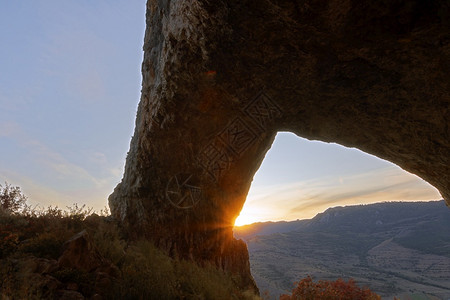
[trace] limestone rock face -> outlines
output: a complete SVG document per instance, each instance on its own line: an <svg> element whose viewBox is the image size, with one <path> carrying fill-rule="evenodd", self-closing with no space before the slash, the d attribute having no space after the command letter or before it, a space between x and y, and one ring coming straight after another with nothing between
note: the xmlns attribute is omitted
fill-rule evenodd
<svg viewBox="0 0 450 300"><path fill-rule="evenodd" d="M388 160L421 177L439 189L443 197L450 203L450 6L447 0L304 0L300 1L274 0L148 0L144 50L142 94L123 179L109 199L112 214L130 227L134 233L148 236L173 255L203 261L212 261L223 268L250 277L245 243L232 238L232 225L244 202L253 177L278 131L290 131L302 137L354 147Z"/></svg>

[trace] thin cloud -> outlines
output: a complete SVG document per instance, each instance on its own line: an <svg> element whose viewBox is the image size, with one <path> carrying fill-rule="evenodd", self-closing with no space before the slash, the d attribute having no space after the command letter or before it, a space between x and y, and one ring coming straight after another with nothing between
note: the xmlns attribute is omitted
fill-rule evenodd
<svg viewBox="0 0 450 300"><path fill-rule="evenodd" d="M97 165L103 165L107 164L107 158L105 154L101 152L96 151L94 152L87 152L86 155L91 163L93 163Z"/></svg>
<svg viewBox="0 0 450 300"><path fill-rule="evenodd" d="M418 177L402 170L395 166L377 169L369 172L343 176L319 178L295 183L253 188L249 194L248 199L244 206L243 213L255 215L253 211L257 207L267 207L266 211L272 211L271 216L265 214L260 216L260 220L285 220L311 217L329 207L340 205L363 204L387 201L393 201L436 200L442 198L437 190Z"/></svg>
<svg viewBox="0 0 450 300"><path fill-rule="evenodd" d="M61 180L66 183L64 188L69 189L71 185L76 186L84 185L96 188L101 188L105 187L112 188L111 183L117 176L117 169L106 169L106 173L103 177L94 176L84 168L67 160L60 152L55 151L39 140L31 138L18 126L11 125L10 133L9 138L14 140L23 148L28 152L27 158L31 160L31 163L39 165L42 175L47 174L47 176ZM106 158L104 154L99 152L94 152L86 156L100 165L106 164Z"/></svg>
<svg viewBox="0 0 450 300"><path fill-rule="evenodd" d="M97 189L86 189L73 192L62 192L49 186L45 186L29 177L17 174L18 173L7 171L0 171L0 179L2 183L5 181L15 186L20 186L22 191L28 198L28 203L33 206L37 206L43 208L50 206L57 206L63 209L76 203L80 205L86 204L88 207L92 207L94 210L98 211L104 208L107 204L107 197L110 192L109 188Z"/></svg>
<svg viewBox="0 0 450 300"><path fill-rule="evenodd" d="M75 180L85 180L90 182L96 186L99 187L103 185L103 182L90 174L90 173L83 168L66 160L61 154L52 150L40 141L33 139L29 139L22 141L32 154L34 154L37 162L52 170L59 176L68 180L70 179Z"/></svg>

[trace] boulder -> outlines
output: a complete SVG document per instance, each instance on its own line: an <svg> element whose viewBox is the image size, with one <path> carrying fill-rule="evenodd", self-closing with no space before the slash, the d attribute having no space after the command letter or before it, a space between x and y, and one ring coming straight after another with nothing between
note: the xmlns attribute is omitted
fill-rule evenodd
<svg viewBox="0 0 450 300"><path fill-rule="evenodd" d="M118 268L103 257L92 242L86 230L84 230L77 234L67 241L63 246L64 249L62 254L58 260L58 265L60 269L74 269L83 272L92 274L93 281L90 285L90 287L98 296L105 293L111 287L113 280L121 275ZM66 282L66 290L73 291L79 291L79 287L77 283L71 282Z"/></svg>
<svg viewBox="0 0 450 300"><path fill-rule="evenodd" d="M104 258L100 255L98 251L93 245L86 230L84 230L74 236L66 242L63 246L63 251L62 255L58 258L58 265L62 268L72 269L76 269L81 270L87 272L91 272L97 269L101 266L106 264Z"/></svg>

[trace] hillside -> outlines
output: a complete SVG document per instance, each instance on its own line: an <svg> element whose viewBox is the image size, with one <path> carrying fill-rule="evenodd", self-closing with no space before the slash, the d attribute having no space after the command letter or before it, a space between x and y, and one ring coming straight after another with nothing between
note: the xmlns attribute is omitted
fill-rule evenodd
<svg viewBox="0 0 450 300"><path fill-rule="evenodd" d="M289 222L274 222L260 223L235 229L235 236L246 241L249 249L252 273L261 291L268 290L273 296L290 291L294 282L308 275L318 279L334 280L338 278L353 278L361 285L368 285L373 291L391 300L395 295L406 299L406 295L414 295L420 299L450 299L450 211L441 200L433 202L401 202L331 208L311 219Z"/></svg>
<svg viewBox="0 0 450 300"><path fill-rule="evenodd" d="M2 209L5 202L0 201L0 299L165 299L260 299L250 290L241 289L242 284L240 277L226 272L211 265L200 265L194 262L170 257L146 239L130 239L119 223L109 216L93 214L76 205L67 211L51 207L45 210L24 210L20 213Z"/></svg>

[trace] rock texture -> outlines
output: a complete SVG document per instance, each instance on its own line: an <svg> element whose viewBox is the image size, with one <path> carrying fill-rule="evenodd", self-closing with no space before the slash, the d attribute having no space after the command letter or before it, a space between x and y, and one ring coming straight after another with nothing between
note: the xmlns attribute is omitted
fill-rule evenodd
<svg viewBox="0 0 450 300"><path fill-rule="evenodd" d="M100 274L100 275L104 274L117 277L121 274L118 268L103 258L102 256L93 244L86 230L84 230L74 236L63 245L63 251L61 255L58 259L58 264L61 268L76 269L84 272Z"/></svg>
<svg viewBox="0 0 450 300"><path fill-rule="evenodd" d="M2 267L6 267L9 270L4 270L8 275L2 274L4 280L1 285L0 296L1 299L9 299L9 297L1 292L12 293L12 299L17 299L14 297L26 297L32 299L93 299L97 300L106 299L105 295L109 295L115 279L121 276L120 270L114 265L101 256L87 232L84 230L74 236L64 244L62 252L58 260L42 258L31 255L24 258L19 258L5 259L2 263Z"/></svg>
<svg viewBox="0 0 450 300"><path fill-rule="evenodd" d="M278 131L291 131L302 137L355 147L390 161L419 176L438 188L446 201L450 204L450 3L445 0L230 0L226 1L196 0L147 0L147 24L144 47L142 94L123 179L109 199L112 214L130 227L134 233L148 236L173 255L203 261L212 261L227 270L247 276L251 285L246 245L232 238L232 225L244 202L252 179Z"/></svg>

